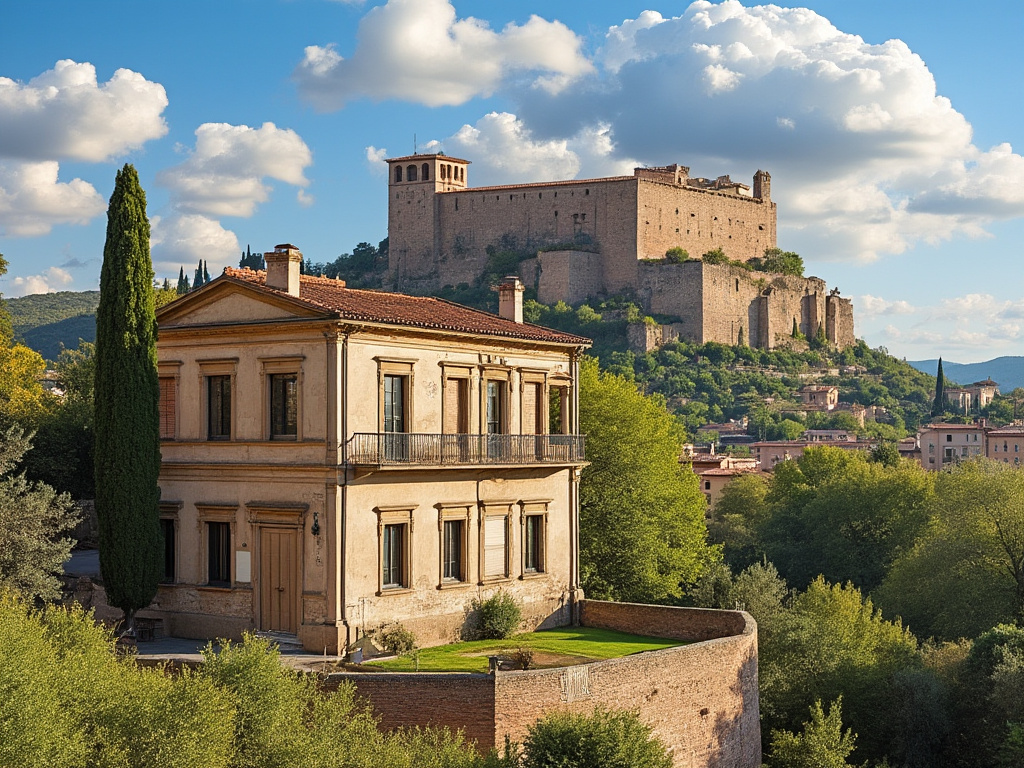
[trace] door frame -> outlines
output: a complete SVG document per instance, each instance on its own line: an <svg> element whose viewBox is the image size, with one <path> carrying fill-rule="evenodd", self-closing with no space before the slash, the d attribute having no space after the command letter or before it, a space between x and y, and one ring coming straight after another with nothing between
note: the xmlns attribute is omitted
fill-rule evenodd
<svg viewBox="0 0 1024 768"><path fill-rule="evenodd" d="M262 585L262 530L267 529L284 529L294 531L296 538L296 565L292 575L292 585L294 589L296 605L296 634L304 622L304 608L303 604L305 560L305 519L308 512L308 505L299 503L250 503L246 505L249 519L253 532L253 565L252 574L254 595L253 606L254 623L257 628L262 628L263 622Z"/></svg>

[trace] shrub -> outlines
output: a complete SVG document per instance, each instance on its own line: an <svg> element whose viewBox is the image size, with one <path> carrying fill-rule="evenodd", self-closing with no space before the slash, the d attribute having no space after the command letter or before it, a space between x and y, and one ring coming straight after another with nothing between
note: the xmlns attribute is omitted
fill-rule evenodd
<svg viewBox="0 0 1024 768"><path fill-rule="evenodd" d="M689 259L688 251L678 246L677 247L669 248L666 252L665 257L668 263L683 263Z"/></svg>
<svg viewBox="0 0 1024 768"><path fill-rule="evenodd" d="M651 727L643 724L635 712L599 709L588 715L560 712L550 714L533 725L524 744L523 768L546 768L550 766L572 766L576 768L669 768L673 762L662 742L652 734Z"/></svg>
<svg viewBox="0 0 1024 768"><path fill-rule="evenodd" d="M703 262L709 264L725 264L729 263L729 259L721 248L715 248L705 253L702 258Z"/></svg>
<svg viewBox="0 0 1024 768"><path fill-rule="evenodd" d="M528 670L533 663L534 653L533 649L527 646L520 646L509 652L509 657L511 661L523 670Z"/></svg>
<svg viewBox="0 0 1024 768"><path fill-rule="evenodd" d="M473 615L472 628L472 635L480 639L506 639L512 636L517 631L522 620L522 614L520 605L512 596L502 590L485 600L474 599L472 606Z"/></svg>
<svg viewBox="0 0 1024 768"><path fill-rule="evenodd" d="M380 628L376 634L383 648L389 653L396 655L407 653L413 650L416 644L416 638L414 634L399 623L394 623Z"/></svg>

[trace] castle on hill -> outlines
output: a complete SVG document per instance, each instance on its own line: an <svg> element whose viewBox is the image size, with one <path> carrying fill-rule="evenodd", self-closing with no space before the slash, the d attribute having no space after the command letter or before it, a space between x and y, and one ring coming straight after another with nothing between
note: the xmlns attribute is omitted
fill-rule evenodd
<svg viewBox="0 0 1024 768"><path fill-rule="evenodd" d="M471 188L467 182L468 160L438 154L418 154L389 159L388 210L389 280L397 290L427 294L448 285L473 284L488 271L490 254L498 250L529 254L519 265L522 281L537 289L539 301L578 303L594 296L625 294L636 297L648 313L676 317L676 322L644 330L641 347L678 337L695 342L746 343L766 349L791 343L794 326L809 339L823 326L827 341L840 349L855 342L852 303L819 279L750 271L734 264L705 264L698 257L719 247L732 262L745 262L776 246L777 205L771 200L771 174L758 170L750 187L724 176L713 179L691 177L685 165L637 169L629 176ZM682 248L692 256L690 261L669 264L664 255L672 248Z"/></svg>

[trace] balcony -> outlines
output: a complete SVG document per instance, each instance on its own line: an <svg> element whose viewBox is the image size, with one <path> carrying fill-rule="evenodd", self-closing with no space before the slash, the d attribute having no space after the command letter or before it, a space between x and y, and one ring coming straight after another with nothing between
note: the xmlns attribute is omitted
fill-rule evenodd
<svg viewBox="0 0 1024 768"><path fill-rule="evenodd" d="M346 445L346 462L351 465L380 467L393 466L462 466L485 465L571 465L584 463L584 436L577 435L546 434L542 435L374 433L355 433Z"/></svg>

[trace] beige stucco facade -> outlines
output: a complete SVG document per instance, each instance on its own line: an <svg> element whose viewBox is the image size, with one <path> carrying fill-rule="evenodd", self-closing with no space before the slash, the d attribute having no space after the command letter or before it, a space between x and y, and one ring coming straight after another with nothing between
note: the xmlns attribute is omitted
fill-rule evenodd
<svg viewBox="0 0 1024 768"><path fill-rule="evenodd" d="M253 628L295 633L307 649L335 654L381 625L401 621L425 645L447 641L459 634L472 600L504 589L523 603L526 622L531 626L569 624L577 598L577 484L583 445L577 436L576 365L585 340L516 338L516 324L485 315L480 333L403 324L400 308L392 321L354 319L345 302L386 302L395 295L351 291L321 278L302 278L301 288L270 290L251 274L243 280L226 275L161 310L158 349L163 409L161 512L167 533L173 531L173 566L152 607L172 635L203 638L234 637ZM548 415L551 396L564 414L550 436ZM341 309L320 306L337 294Z"/></svg>

